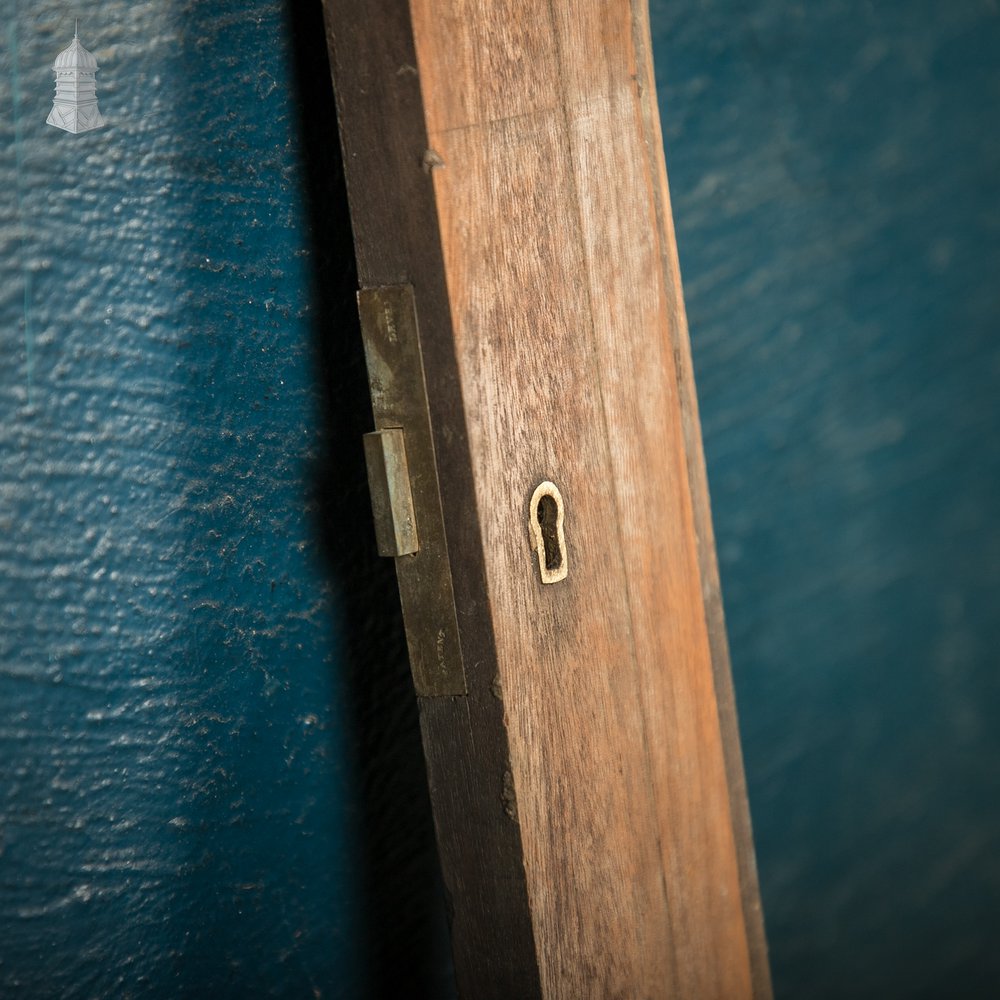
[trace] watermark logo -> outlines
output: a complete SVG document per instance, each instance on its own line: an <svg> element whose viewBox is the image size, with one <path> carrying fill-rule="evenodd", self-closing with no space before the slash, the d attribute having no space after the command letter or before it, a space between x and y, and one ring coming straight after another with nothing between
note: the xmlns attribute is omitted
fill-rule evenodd
<svg viewBox="0 0 1000 1000"><path fill-rule="evenodd" d="M77 134L100 128L107 124L99 109L96 94L97 59L78 40L78 23L72 43L57 56L53 68L55 75L55 96L52 108L46 123L71 133Z"/></svg>

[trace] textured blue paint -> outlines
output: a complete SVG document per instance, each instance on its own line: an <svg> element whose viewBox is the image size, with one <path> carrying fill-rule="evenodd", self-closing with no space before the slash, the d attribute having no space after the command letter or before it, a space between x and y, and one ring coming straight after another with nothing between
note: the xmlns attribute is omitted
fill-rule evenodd
<svg viewBox="0 0 1000 1000"><path fill-rule="evenodd" d="M834 0L820 4L704 0L652 4L659 92L694 355L776 994L787 998L993 997L1000 979L1000 594L1000 337L1000 130L1000 13L992 1Z"/></svg>
<svg viewBox="0 0 1000 1000"><path fill-rule="evenodd" d="M359 996L384 991L393 965L413 995L448 980L419 746L390 568L374 566L358 437L366 416L349 238L334 150L336 137L319 6L291 13L280 3L39 3L3 6L8 32L0 78L0 581L0 992L5 996ZM81 39L99 58L98 97L109 128L76 137L43 124L52 100L52 59L71 39L78 14Z"/></svg>

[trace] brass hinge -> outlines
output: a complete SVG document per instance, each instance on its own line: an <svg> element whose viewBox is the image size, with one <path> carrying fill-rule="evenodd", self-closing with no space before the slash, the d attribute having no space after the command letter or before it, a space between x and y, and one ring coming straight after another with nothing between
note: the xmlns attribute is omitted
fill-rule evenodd
<svg viewBox="0 0 1000 1000"><path fill-rule="evenodd" d="M365 436L365 450L379 553L395 557L404 622L414 682L418 696L465 695L466 687L422 359L413 288L407 284L363 289L357 295L376 430Z"/></svg>

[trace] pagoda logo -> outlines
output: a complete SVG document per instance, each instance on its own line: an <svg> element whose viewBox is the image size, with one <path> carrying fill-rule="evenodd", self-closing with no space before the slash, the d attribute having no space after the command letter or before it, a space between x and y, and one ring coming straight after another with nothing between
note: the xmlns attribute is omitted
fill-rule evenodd
<svg viewBox="0 0 1000 1000"><path fill-rule="evenodd" d="M79 43L78 29L71 44L57 56L53 68L55 75L55 99L46 123L72 133L82 133L103 127L106 123L98 107L96 92L96 74L98 67L95 57Z"/></svg>

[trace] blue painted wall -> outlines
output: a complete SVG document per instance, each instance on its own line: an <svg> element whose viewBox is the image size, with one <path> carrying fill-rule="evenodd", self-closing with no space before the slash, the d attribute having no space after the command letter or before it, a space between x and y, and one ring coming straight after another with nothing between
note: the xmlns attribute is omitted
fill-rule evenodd
<svg viewBox="0 0 1000 1000"><path fill-rule="evenodd" d="M267 2L4 2L0 73L0 988L2 996L449 996L447 954L418 738L390 568L373 557L358 436L369 420L353 303L354 278L317 5ZM997 409L1000 236L1000 16L987 0L796 3L653 0L653 22L668 158L700 394L750 792L777 993L782 997L991 997L1000 972L1000 691L994 650L1000 646L1000 414ZM70 41L74 17L100 62L99 94L108 129L73 137L47 126L53 56Z"/></svg>
<svg viewBox="0 0 1000 1000"><path fill-rule="evenodd" d="M1000 411L1000 11L982 0L828 0L822 3L655 0L653 16L661 108L700 400L738 702L776 992L786 998L994 997L1000 980Z"/></svg>
<svg viewBox="0 0 1000 1000"><path fill-rule="evenodd" d="M14 997L323 996L402 995L447 994L448 962L415 712L400 632L392 568L375 560L359 439L369 417L353 297L355 282L319 4L289 8L278 2L7 3L0 61L0 707L0 995ZM82 41L99 59L98 96L109 128L75 137L45 124L53 93L51 63L72 38L77 15Z"/></svg>

